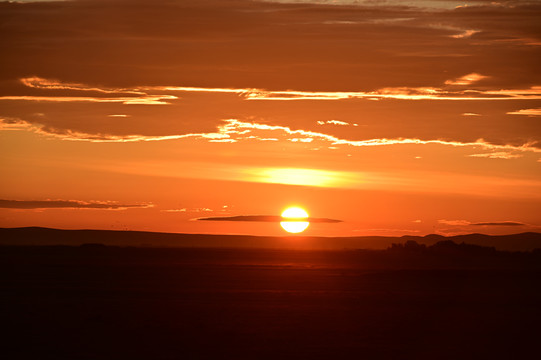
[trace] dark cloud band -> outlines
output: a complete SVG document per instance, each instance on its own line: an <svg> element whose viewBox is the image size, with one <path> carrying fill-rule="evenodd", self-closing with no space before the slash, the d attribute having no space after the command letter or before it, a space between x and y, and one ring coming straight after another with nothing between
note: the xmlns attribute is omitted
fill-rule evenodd
<svg viewBox="0 0 541 360"><path fill-rule="evenodd" d="M526 224L518 222L506 221L502 222L489 222L473 223L469 225L478 226L525 226Z"/></svg>
<svg viewBox="0 0 541 360"><path fill-rule="evenodd" d="M307 221L311 223L334 223L343 222L340 220L325 218L311 218L313 217L298 219L290 219L284 218L280 216L268 215L250 215L248 216L235 216L217 217L213 217L199 218L196 220L203 221L233 221L256 222L272 222L295 221Z"/></svg>
<svg viewBox="0 0 541 360"><path fill-rule="evenodd" d="M10 200L0 199L0 208L19 209L36 209L59 208L76 208L99 209L120 209L127 208L148 207L148 205L134 204L120 204L96 202L86 202L71 200L43 200L39 201L29 200L31 201L23 200Z"/></svg>

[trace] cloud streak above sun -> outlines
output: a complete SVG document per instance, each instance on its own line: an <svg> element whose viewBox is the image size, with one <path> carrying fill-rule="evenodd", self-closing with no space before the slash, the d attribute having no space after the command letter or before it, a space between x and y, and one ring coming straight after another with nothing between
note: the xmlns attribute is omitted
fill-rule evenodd
<svg viewBox="0 0 541 360"><path fill-rule="evenodd" d="M536 151L540 138L530 132L522 135L524 139L522 143L517 143L517 136L512 137L513 143L501 139L489 140L479 137L467 141L434 134L419 138L408 136L376 137L354 140L343 135L320 132L313 124L352 125L359 128L353 132L349 131L347 135L366 133L366 125L359 127L357 121L340 121L332 119L312 121L304 129L287 126L234 119L222 121L218 116L203 123L209 125L197 126L197 122L190 121L190 127L197 131L186 128L181 132L183 126L175 126L175 130L163 128L162 134L144 134L151 131L154 123L148 112L148 122L140 123L141 132L133 133L133 121L141 121L128 112L135 110L134 106L161 105L172 109L164 111L170 116L182 110L217 101L225 105L222 114L230 112L229 107L251 109L250 100L274 101L284 100L284 105L273 106L273 113L290 111L288 100L305 100L310 102L322 100L335 101L338 107L348 108L353 106L362 109L367 107L361 102L370 100L416 102L436 100L464 101L466 107L468 102L478 102L505 101L526 101L535 102L541 98L541 87L535 86L525 89L481 89L469 88L472 84L490 77L474 73L447 81L443 87L390 87L368 92L324 92L289 90L285 91L275 91L250 88L210 88L164 86L103 87L35 77L20 78L21 91L28 89L39 92L34 94L0 96L0 103L7 103L6 109L16 110L3 117L2 129L24 129L68 140L100 142L129 142L175 140L190 138L201 138L211 142L235 142L249 139L269 141L278 141L281 137L251 134L256 130L262 132L280 132L300 137L285 139L291 141L304 141L323 140L334 145L348 145L357 147L404 144L437 144L455 146L476 146L491 151ZM64 103L88 103L90 111L102 111L99 107L114 106L114 110L109 110L100 116L118 120L113 123L101 120L102 126L86 122L78 122L89 129L77 129L61 120L51 118L46 109L55 110ZM27 108L35 107L34 114L39 113L44 115L39 117L18 113L18 100L30 104ZM508 115L520 115L537 116L538 108L502 112L502 117ZM254 108L271 109L263 103ZM475 114L475 112L462 112L460 116ZM110 132L112 128L119 128L118 133ZM219 108L208 111L219 113ZM122 115L111 115L111 111Z"/></svg>
<svg viewBox="0 0 541 360"><path fill-rule="evenodd" d="M343 139L334 136L319 132L304 130L293 130L288 127L245 122L233 119L225 120L225 124L218 127L218 132L159 136L150 136L134 135L118 136L103 134L88 134L71 131L62 132L51 129L43 129L23 121L4 120L0 119L0 130L29 130L37 133L55 137L65 140L99 142L141 142L178 140L190 138L199 138L212 142L265 141L271 140L279 141L275 138L269 138L267 134L262 136L252 135L252 131L279 133L283 138L284 134L287 140L295 142L311 142L315 140L327 142L331 145L343 145L357 147L390 146L395 145L425 145L432 144L457 147L473 147L491 151L512 151L541 153L541 148L536 146L536 141L519 145L504 144L506 145L491 144L482 139L472 142L447 141L438 139L430 140L400 138L396 139L372 139L359 141ZM495 154L475 154L469 156L496 158ZM509 154L507 158L514 158L520 156L515 154ZM501 152L497 154L508 154Z"/></svg>

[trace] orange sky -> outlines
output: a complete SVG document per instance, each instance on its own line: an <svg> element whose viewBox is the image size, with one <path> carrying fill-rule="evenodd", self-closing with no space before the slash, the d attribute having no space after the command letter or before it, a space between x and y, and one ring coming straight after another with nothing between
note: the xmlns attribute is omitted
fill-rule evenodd
<svg viewBox="0 0 541 360"><path fill-rule="evenodd" d="M193 221L201 216L278 215L289 205L301 205L314 217L340 219L344 222L312 224L304 234L333 236L480 233L499 234L541 230L541 27L541 4L537 1L308 1L201 0L197 1L86 0L55 2L0 2L0 23L2 27L0 70L0 227L35 226L66 228L123 229L199 233L284 234L277 223Z"/></svg>

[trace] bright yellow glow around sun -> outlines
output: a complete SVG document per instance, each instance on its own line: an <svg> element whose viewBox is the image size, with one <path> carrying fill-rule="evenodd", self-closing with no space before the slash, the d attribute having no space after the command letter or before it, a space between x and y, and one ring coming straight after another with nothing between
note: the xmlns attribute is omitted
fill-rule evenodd
<svg viewBox="0 0 541 360"><path fill-rule="evenodd" d="M340 173L331 171L311 169L287 168L268 168L266 169L258 169L250 171L256 176L255 181L293 185L314 186L327 187L335 185L340 182L342 177Z"/></svg>
<svg viewBox="0 0 541 360"><path fill-rule="evenodd" d="M297 207L290 207L283 211L281 215L286 221L279 222L284 230L290 233L298 233L302 232L307 229L309 225L309 221L302 221L307 219L309 215L304 209Z"/></svg>

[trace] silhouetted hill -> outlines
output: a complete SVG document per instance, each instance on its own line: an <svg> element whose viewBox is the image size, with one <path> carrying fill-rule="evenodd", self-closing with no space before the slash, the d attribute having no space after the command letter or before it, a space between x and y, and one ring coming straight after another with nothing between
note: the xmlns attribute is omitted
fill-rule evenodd
<svg viewBox="0 0 541 360"><path fill-rule="evenodd" d="M281 249L317 249L321 250L354 249L384 249L395 243L414 241L419 244L432 245L444 240L450 240L456 243L466 243L474 245L493 247L498 250L515 251L530 251L537 248L541 248L541 233L526 233L498 236L478 234L471 234L446 237L433 234L421 236L385 237L376 236L354 237L323 237L289 236L278 237L262 236L236 235L184 234L133 231L93 230L65 230L35 227L24 228L0 228L0 245L80 245L88 243L99 243L111 246L176 247L258 248Z"/></svg>
<svg viewBox="0 0 541 360"><path fill-rule="evenodd" d="M427 235L423 237L419 236L403 236L402 240L412 240L420 243L429 244L434 244L443 240L451 240L456 243L463 243L482 246L494 247L498 250L517 251L529 251L537 248L541 248L541 233L526 232L524 233L505 235L489 235L476 233L446 237L434 234Z"/></svg>

